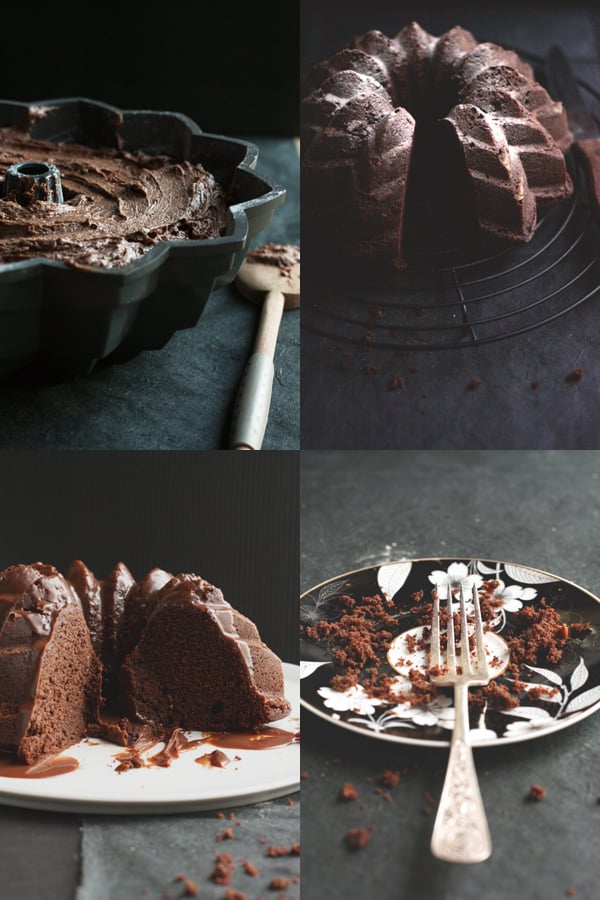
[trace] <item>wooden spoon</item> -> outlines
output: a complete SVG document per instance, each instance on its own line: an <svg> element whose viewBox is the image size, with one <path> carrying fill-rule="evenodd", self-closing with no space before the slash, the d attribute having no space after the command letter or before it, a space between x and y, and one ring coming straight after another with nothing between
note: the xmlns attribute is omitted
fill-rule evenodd
<svg viewBox="0 0 600 900"><path fill-rule="evenodd" d="M234 409L230 445L231 449L256 450L261 448L269 414L274 374L273 360L283 311L298 308L300 304L300 252L297 246L270 243L263 245L250 252L240 268L235 283L241 294L251 301L262 305L261 315L252 355L243 374Z"/></svg>

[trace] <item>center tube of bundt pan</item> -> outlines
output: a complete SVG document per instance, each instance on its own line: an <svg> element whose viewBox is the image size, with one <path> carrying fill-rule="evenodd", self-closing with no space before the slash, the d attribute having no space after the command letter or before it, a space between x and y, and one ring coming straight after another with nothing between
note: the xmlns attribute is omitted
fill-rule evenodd
<svg viewBox="0 0 600 900"><path fill-rule="evenodd" d="M35 201L43 201L59 203L64 202L60 173L57 167L53 164L37 161L27 161L11 165L7 170L5 178L4 193L6 197L10 197L20 204L26 206Z"/></svg>

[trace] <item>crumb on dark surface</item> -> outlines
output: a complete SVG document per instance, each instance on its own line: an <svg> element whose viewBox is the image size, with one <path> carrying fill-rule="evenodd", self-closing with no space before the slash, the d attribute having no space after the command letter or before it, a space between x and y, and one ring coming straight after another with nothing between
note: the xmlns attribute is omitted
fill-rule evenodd
<svg viewBox="0 0 600 900"><path fill-rule="evenodd" d="M467 387L470 390L476 389L478 387L482 384L482 379L478 377L473 377L470 381Z"/></svg>
<svg viewBox="0 0 600 900"><path fill-rule="evenodd" d="M269 885L269 890L284 890L291 886L291 880L279 876L272 879Z"/></svg>
<svg viewBox="0 0 600 900"><path fill-rule="evenodd" d="M197 884L197 883L189 879L187 879L184 884L183 895L181 896L187 897L196 896L200 894L200 889Z"/></svg>
<svg viewBox="0 0 600 900"><path fill-rule="evenodd" d="M546 794L546 790L540 785L535 784L530 787L528 798L534 801L539 801L545 798Z"/></svg>
<svg viewBox="0 0 600 900"><path fill-rule="evenodd" d="M400 771L388 769L374 777L378 784L388 788L393 788L399 783L401 775Z"/></svg>
<svg viewBox="0 0 600 900"><path fill-rule="evenodd" d="M303 771L302 773L301 771L300 778L304 780L305 780L309 778L309 774L307 771Z"/></svg>
<svg viewBox="0 0 600 900"><path fill-rule="evenodd" d="M246 900L247 895L240 891L233 889L228 888L225 892L224 900Z"/></svg>
<svg viewBox="0 0 600 900"><path fill-rule="evenodd" d="M256 877L260 875L260 871L251 862L247 860L243 860L242 865L246 873L252 877Z"/></svg>
<svg viewBox="0 0 600 900"><path fill-rule="evenodd" d="M373 364L369 364L364 367L362 371L366 374L370 375L377 374L379 371L379 366L377 366Z"/></svg>
<svg viewBox="0 0 600 900"><path fill-rule="evenodd" d="M568 887L565 891L565 895L568 896L574 896L576 892L575 888L571 887Z"/></svg>
<svg viewBox="0 0 600 900"><path fill-rule="evenodd" d="M292 806L295 805L295 801L292 797L288 797L286 802L288 806Z"/></svg>
<svg viewBox="0 0 600 900"><path fill-rule="evenodd" d="M540 382L537 380L533 380L531 383L530 387L535 390L536 389L540 386Z"/></svg>
<svg viewBox="0 0 600 900"><path fill-rule="evenodd" d="M216 884L229 885L231 882L231 878L235 865L231 856L227 853L217 855L216 860L216 864L210 876L211 880Z"/></svg>
<svg viewBox="0 0 600 900"><path fill-rule="evenodd" d="M390 391L396 390L405 389L405 381L404 377L398 375L391 379L389 386Z"/></svg>
<svg viewBox="0 0 600 900"><path fill-rule="evenodd" d="M354 785L350 782L345 782L342 786L339 793L339 799L345 801L352 801L358 799L358 794L356 789Z"/></svg>
<svg viewBox="0 0 600 900"><path fill-rule="evenodd" d="M368 845L372 839L372 832L365 827L349 828L345 837L345 841L348 848L354 851L362 849Z"/></svg>
<svg viewBox="0 0 600 900"><path fill-rule="evenodd" d="M287 856L300 856L300 844L298 843L290 846L291 847L281 846L269 846L265 852L265 856L273 858L277 858Z"/></svg>
<svg viewBox="0 0 600 900"><path fill-rule="evenodd" d="M568 383L572 383L580 381L583 377L584 371L582 368L577 368L568 373L564 380Z"/></svg>
<svg viewBox="0 0 600 900"><path fill-rule="evenodd" d="M232 828L228 827L220 834L218 834L216 839L218 843L219 842L225 840L234 838L234 833Z"/></svg>

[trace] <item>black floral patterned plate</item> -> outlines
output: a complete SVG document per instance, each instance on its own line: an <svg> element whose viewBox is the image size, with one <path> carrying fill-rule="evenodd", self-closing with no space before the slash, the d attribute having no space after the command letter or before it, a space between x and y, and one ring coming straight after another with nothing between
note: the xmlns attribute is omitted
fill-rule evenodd
<svg viewBox="0 0 600 900"><path fill-rule="evenodd" d="M518 685L519 706L501 710L486 702L471 709L471 739L476 746L490 746L533 739L573 725L600 709L600 600L583 588L542 570L506 562L474 559L437 559L403 560L342 574L314 587L301 596L301 706L343 728L388 741L420 745L448 746L454 722L453 693L445 689L437 692L431 702L415 705L405 698L412 687L406 677L409 668L425 668L426 656L409 637L418 634L414 598L428 598L435 585L441 597L462 583L466 588L491 593L497 610L486 639L495 655L501 655L504 639L514 631L514 621L525 607L539 608L543 603L554 608L566 626L589 623L589 629L568 639L558 663L542 665L520 664L517 683L513 671L506 672L506 658L498 667L495 682L511 691ZM386 613L397 623L397 632L387 624L394 635L389 651L379 650L380 672L391 675L399 691L399 703L373 697L366 684L372 663L366 662L356 685L342 689L331 687L331 678L342 671L334 661L335 639L315 635L310 626L340 621L354 601L360 605L363 598L377 596L392 602Z"/></svg>

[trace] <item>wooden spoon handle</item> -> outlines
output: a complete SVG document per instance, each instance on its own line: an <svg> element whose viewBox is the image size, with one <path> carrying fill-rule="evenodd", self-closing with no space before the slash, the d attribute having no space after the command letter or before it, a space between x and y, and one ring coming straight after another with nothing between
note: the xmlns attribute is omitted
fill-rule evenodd
<svg viewBox="0 0 600 900"><path fill-rule="evenodd" d="M254 347L254 352L247 365L241 381L233 413L231 440L231 449L260 449L266 429L270 407L274 374L273 359L285 301L283 294L273 291L267 294L263 302L261 317Z"/></svg>

